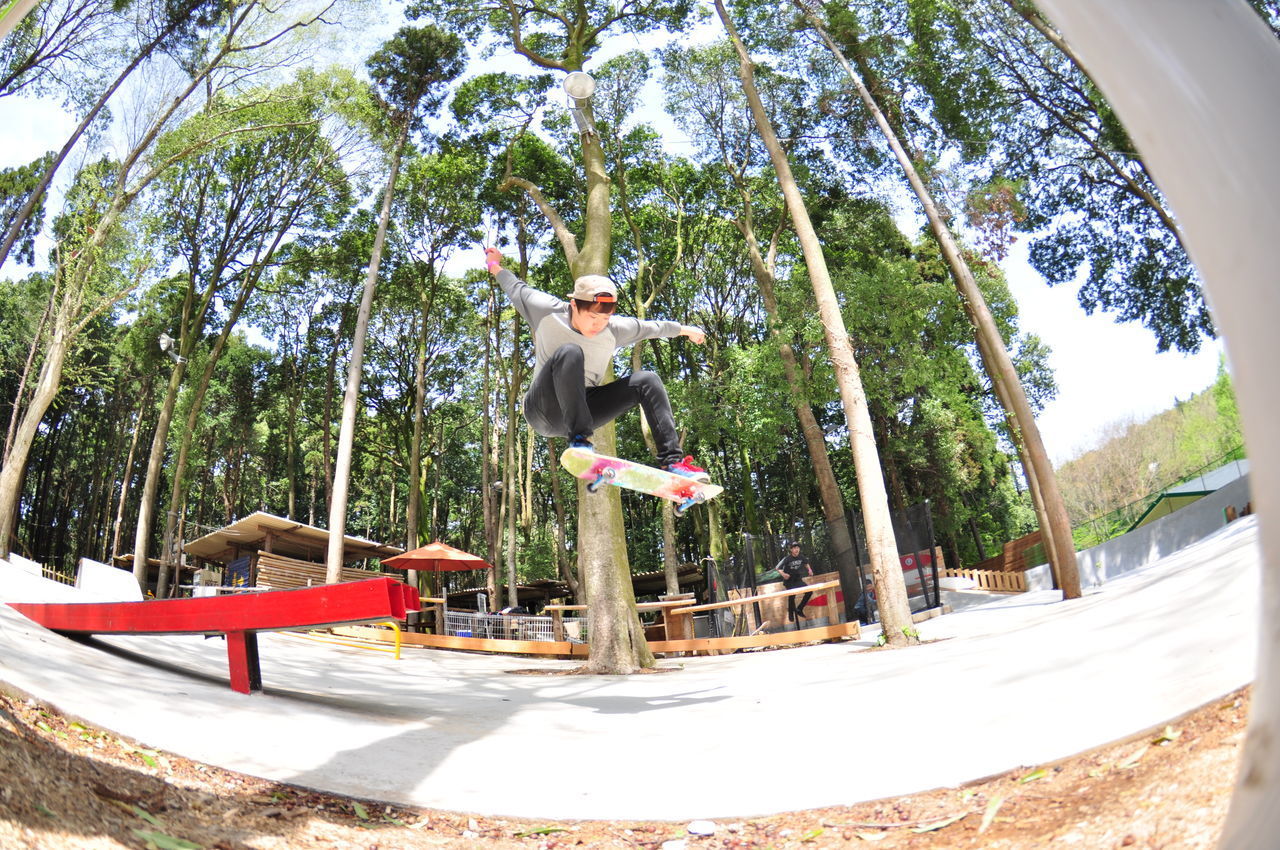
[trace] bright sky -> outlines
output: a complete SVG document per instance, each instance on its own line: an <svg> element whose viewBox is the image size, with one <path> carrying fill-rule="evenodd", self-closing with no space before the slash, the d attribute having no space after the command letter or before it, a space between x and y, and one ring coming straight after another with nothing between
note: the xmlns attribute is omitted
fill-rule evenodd
<svg viewBox="0 0 1280 850"><path fill-rule="evenodd" d="M1087 317L1076 298L1077 286L1049 287L1028 264L1026 239L1020 240L1003 266L1011 291L1019 305L1021 329L1039 336L1052 350L1050 360L1059 388L1058 396L1037 419L1047 449L1054 464L1062 463L1099 444L1099 432L1112 422L1131 419L1141 421L1208 387L1214 382L1223 348L1220 340L1206 342L1198 354L1189 356L1173 353L1157 354L1153 335L1138 323L1117 324L1111 315L1097 311Z"/></svg>
<svg viewBox="0 0 1280 850"><path fill-rule="evenodd" d="M1038 420L1044 441L1055 464L1065 462L1097 444L1100 433L1110 423L1132 419L1140 421L1208 387L1214 380L1222 347L1220 340L1206 344L1198 355L1156 354L1153 336L1138 324L1118 324L1106 313L1086 316L1076 300L1076 287L1048 287L1026 262L1026 244L1021 240L1003 265L1013 294L1019 304L1023 331L1039 335L1052 350L1051 360L1060 392ZM59 147L75 125L56 103L5 97L0 104L0 168L24 164L48 149ZM484 263L479 245L471 252L461 252L454 261L464 263L473 258L476 268ZM669 120L656 109L653 117L664 134L676 133ZM26 273L9 262L0 272L0 279Z"/></svg>

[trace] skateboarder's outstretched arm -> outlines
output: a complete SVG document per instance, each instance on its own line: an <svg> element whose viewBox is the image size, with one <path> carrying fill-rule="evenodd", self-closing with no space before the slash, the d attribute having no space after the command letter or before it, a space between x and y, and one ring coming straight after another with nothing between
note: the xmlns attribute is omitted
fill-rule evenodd
<svg viewBox="0 0 1280 850"><path fill-rule="evenodd" d="M563 308L566 302L562 299L532 287L501 266L501 253L495 247L487 247L485 251L487 269L495 278L516 309L531 327L538 327L540 321L556 310ZM700 345L705 342L705 332L700 327L668 321L641 320L636 318L613 315L610 325L614 335L614 345L619 348L626 347L643 339L668 338L683 336Z"/></svg>
<svg viewBox="0 0 1280 850"><path fill-rule="evenodd" d="M517 311L532 327L536 327L542 319L564 305L562 300L529 285L501 266L501 256L496 248L490 247L485 250L487 267Z"/></svg>

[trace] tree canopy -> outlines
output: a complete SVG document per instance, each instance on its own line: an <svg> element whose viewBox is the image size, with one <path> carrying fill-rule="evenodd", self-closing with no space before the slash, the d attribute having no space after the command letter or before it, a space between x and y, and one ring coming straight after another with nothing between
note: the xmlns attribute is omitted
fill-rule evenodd
<svg viewBox="0 0 1280 850"><path fill-rule="evenodd" d="M338 498L348 532L401 545L437 539L513 563L517 582L554 577L578 583L577 493L557 465L558 446L527 431L516 404L529 377L530 339L483 274L478 247L498 244L530 284L563 294L574 271L596 265L620 283L623 312L702 326L708 345L644 345L618 355L617 370L652 369L664 378L689 450L727 487L726 497L672 525L654 499L622 498L625 556L634 573L721 556L739 562L748 535L827 539L810 434L826 447L837 498L853 513L861 501L835 374L800 245L737 79L737 58L694 2L482 3L424 0L393 8L376 44L352 0L313 4L294 18L209 1L136 6L55 0L13 33L0 51L0 97L55 97L79 118L102 108L61 166L68 188L35 191L54 159L0 163L0 217L13 240L0 289L0 420L6 433L0 489L12 488L10 548L53 563L159 550L258 509L323 526ZM1025 239L1046 285L1079 286L1081 304L1149 327L1154 348L1194 351L1215 329L1167 204L1104 98L1029 3L997 0L878 0L824 6L831 34L865 78L955 231L1035 410L1056 393L1045 344L1023 331L999 264L1012 239ZM746 1L734 7L756 63L756 82L806 198L861 376L892 510L928 501L945 561L958 566L978 561L1036 524L1006 420L937 243L908 227L893 159L833 60L791 11ZM559 88L565 72L582 70L596 78L589 135L571 121ZM617 453L650 457L638 414L618 420ZM349 492L336 494L346 395L350 404ZM358 337L357 399L344 390ZM106 94L118 77L150 98ZM111 58L93 66L80 60L91 44ZM1275 3L1252 3L1275 30ZM341 61L333 35L360 59Z"/></svg>

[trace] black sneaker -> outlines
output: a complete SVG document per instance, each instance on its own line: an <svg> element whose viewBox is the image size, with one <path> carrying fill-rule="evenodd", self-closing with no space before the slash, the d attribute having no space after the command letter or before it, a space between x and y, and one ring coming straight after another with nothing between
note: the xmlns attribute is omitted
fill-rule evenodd
<svg viewBox="0 0 1280 850"><path fill-rule="evenodd" d="M580 435L574 435L569 442L569 447L594 452L594 447L592 442L588 439Z"/></svg>

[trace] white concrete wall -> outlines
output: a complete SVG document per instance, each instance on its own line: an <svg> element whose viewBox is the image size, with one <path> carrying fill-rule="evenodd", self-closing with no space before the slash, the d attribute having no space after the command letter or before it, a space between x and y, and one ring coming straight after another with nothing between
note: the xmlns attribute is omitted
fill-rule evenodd
<svg viewBox="0 0 1280 850"><path fill-rule="evenodd" d="M18 563L12 563L15 559L12 555L9 560L0 560L0 603L19 602L66 602L83 601L83 596L73 587L64 583L43 577L37 564L34 573L29 566L32 562L21 558Z"/></svg>
<svg viewBox="0 0 1280 850"><path fill-rule="evenodd" d="M87 558L81 558L75 588L92 597L94 601L142 601L143 597L139 584L131 571L124 570Z"/></svg>
<svg viewBox="0 0 1280 850"><path fill-rule="evenodd" d="M0 560L0 603L15 602L101 602L142 601L141 591L131 572L115 568L86 558L82 558L74 586L43 576L41 564L13 554L6 560Z"/></svg>
<svg viewBox="0 0 1280 850"><path fill-rule="evenodd" d="M7 560L10 565L30 575L38 577L43 575L42 567L39 563L14 553L10 553Z"/></svg>
<svg viewBox="0 0 1280 850"><path fill-rule="evenodd" d="M1202 539L1225 525L1224 511L1229 504L1239 511L1252 499L1248 474L1175 512L1092 548L1078 553L1077 557L1082 587L1098 586L1115 577L1140 568ZM1026 571L1028 591L1053 588L1048 564L1044 564Z"/></svg>

